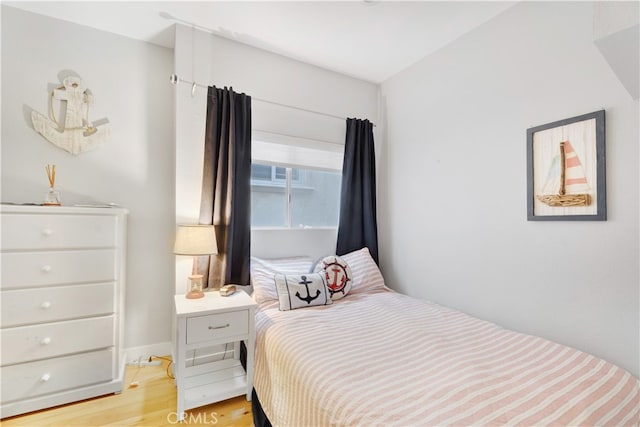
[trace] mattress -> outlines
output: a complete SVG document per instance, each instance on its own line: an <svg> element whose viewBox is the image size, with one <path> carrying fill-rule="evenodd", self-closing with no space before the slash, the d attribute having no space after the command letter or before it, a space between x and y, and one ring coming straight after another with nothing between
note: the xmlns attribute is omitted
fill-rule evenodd
<svg viewBox="0 0 640 427"><path fill-rule="evenodd" d="M638 425L640 409L640 382L625 370L589 354L537 337L508 330L457 311L390 291L378 290L349 296L329 305L280 312L277 300L260 303L256 316L256 349L254 386L265 413L274 426L414 426L577 425Z"/></svg>

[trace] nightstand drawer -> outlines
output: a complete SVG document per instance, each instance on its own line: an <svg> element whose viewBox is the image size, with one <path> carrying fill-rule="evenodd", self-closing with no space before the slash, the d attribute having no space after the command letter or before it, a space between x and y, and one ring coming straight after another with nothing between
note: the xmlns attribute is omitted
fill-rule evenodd
<svg viewBox="0 0 640 427"><path fill-rule="evenodd" d="M51 215L5 214L2 218L2 250L48 249L116 247L116 216L88 215Z"/></svg>
<svg viewBox="0 0 640 427"><path fill-rule="evenodd" d="M249 318L249 312L246 310L188 318L186 329L186 340L187 344L220 339L249 333L248 332Z"/></svg>
<svg viewBox="0 0 640 427"><path fill-rule="evenodd" d="M2 346L2 358L1 362L3 366L52 357L109 347L113 346L114 338L114 316L84 319L5 329L1 330Z"/></svg>

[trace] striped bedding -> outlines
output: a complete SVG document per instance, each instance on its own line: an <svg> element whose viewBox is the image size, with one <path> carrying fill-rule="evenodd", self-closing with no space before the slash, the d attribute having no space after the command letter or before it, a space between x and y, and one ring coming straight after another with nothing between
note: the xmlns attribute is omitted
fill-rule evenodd
<svg viewBox="0 0 640 427"><path fill-rule="evenodd" d="M591 355L536 337L507 330L457 311L385 290L351 295L330 305L282 312L275 301L266 301L260 304L256 317L257 332L254 386L264 411L274 426L452 426L479 425L566 426L577 425L626 426L638 425L640 408L640 382L626 371Z"/></svg>

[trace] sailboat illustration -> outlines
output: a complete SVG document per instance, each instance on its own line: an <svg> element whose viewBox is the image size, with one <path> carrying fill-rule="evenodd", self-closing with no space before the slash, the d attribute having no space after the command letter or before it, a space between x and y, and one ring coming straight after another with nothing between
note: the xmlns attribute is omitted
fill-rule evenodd
<svg viewBox="0 0 640 427"><path fill-rule="evenodd" d="M569 141L564 141L559 143L559 154L554 157L551 164L543 190L541 195L535 196L538 200L552 207L581 206L587 206L591 204L591 189L586 179L582 165L578 156Z"/></svg>

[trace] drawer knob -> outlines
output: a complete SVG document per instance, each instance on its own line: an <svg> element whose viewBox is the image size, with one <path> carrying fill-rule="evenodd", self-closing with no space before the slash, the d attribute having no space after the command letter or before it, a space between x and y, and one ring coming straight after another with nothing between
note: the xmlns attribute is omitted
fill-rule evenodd
<svg viewBox="0 0 640 427"><path fill-rule="evenodd" d="M47 237L52 235L53 234L53 230L49 229L50 228L46 228L42 230L42 234Z"/></svg>
<svg viewBox="0 0 640 427"><path fill-rule="evenodd" d="M48 301L44 301L46 302L43 302L40 306L41 309L45 309L45 310L50 308L51 307L51 303Z"/></svg>
<svg viewBox="0 0 640 427"><path fill-rule="evenodd" d="M44 376L43 374L40 380L42 382L46 382L50 379L50 375L49 373L45 373Z"/></svg>
<svg viewBox="0 0 640 427"><path fill-rule="evenodd" d="M47 345L51 343L51 339L50 337L46 337L42 339L40 343L43 345Z"/></svg>
<svg viewBox="0 0 640 427"><path fill-rule="evenodd" d="M209 330L222 329L229 327L230 325L228 322L227 324L218 326L209 326L208 328Z"/></svg>
<svg viewBox="0 0 640 427"><path fill-rule="evenodd" d="M45 265L41 267L41 271L45 273L48 273L52 271L52 267L49 265Z"/></svg>

